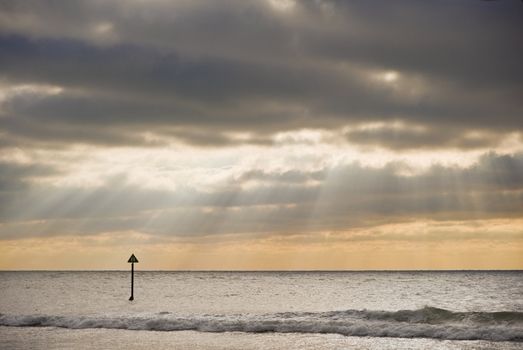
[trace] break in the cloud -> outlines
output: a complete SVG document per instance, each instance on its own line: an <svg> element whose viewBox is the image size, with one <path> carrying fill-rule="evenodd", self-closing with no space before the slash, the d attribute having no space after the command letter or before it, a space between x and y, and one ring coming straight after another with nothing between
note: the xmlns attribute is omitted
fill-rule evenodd
<svg viewBox="0 0 523 350"><path fill-rule="evenodd" d="M206 242L225 242L266 254L292 243L298 255L322 241L327 248L317 258L341 245L367 241L363 251L381 251L370 249L379 242L423 244L427 242L466 242L482 253L491 241L506 244L491 259L503 256L500 251L513 250L497 267L523 267L523 260L514 258L521 250L523 199L523 43L520 39L523 20L523 6L520 1L476 1L466 2L281 0L237 1L112 1L2 1L0 5L0 239L10 250L1 252L10 256L36 242L66 246L66 241L104 243L111 248L125 234L148 246L163 242L176 251L179 244L194 244L193 251ZM153 265L212 268L224 251L212 261ZM274 266L294 268L279 257ZM350 267L340 256L332 266ZM470 267L486 267L471 257ZM457 254L449 243L449 255Z"/></svg>

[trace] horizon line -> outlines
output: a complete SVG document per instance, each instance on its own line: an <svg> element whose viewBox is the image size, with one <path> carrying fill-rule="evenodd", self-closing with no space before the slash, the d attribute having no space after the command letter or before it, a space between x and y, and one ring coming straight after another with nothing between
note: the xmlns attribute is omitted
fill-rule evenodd
<svg viewBox="0 0 523 350"><path fill-rule="evenodd" d="M523 272L523 269L519 269L514 269L264 269L252 269L254 270L240 269L237 270L233 269L144 269L136 270L136 272ZM128 269L0 269L0 272L128 272Z"/></svg>

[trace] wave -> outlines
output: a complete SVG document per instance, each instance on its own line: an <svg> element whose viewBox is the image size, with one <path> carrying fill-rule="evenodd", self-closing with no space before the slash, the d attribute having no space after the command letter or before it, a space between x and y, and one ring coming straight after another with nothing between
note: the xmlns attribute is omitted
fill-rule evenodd
<svg viewBox="0 0 523 350"><path fill-rule="evenodd" d="M0 314L0 326L25 327L58 327L74 329L99 328L135 330L168 331L190 330L204 332L243 332L256 333L265 332L288 333L333 333L349 336L391 337L408 338L429 338L455 340L523 341L523 312L455 312L432 307L426 307L418 310L382 311L354 310L323 312L291 312L259 315L249 314L219 315L201 315L181 316L166 311L155 314L136 316L69 316L47 315L14 315Z"/></svg>

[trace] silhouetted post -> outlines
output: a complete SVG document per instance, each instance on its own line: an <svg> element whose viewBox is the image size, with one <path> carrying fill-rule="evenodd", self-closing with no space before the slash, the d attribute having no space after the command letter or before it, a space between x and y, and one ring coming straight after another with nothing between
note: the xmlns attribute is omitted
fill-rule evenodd
<svg viewBox="0 0 523 350"><path fill-rule="evenodd" d="M128 263L131 263L131 295L129 299L130 301L134 300L133 291L134 293L134 263L138 263L138 259L136 258L134 254L132 254L128 261Z"/></svg>

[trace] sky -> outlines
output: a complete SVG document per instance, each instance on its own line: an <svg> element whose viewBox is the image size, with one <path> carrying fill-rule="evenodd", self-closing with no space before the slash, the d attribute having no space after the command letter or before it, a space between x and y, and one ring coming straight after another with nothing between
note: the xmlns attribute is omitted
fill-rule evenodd
<svg viewBox="0 0 523 350"><path fill-rule="evenodd" d="M141 269L193 270L523 269L523 3L519 1L416 1L239 0L13 1L0 1L0 269L127 269L127 257L135 252Z"/></svg>

